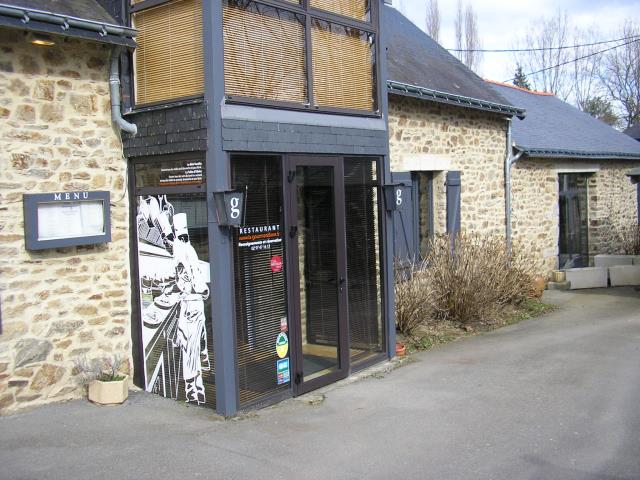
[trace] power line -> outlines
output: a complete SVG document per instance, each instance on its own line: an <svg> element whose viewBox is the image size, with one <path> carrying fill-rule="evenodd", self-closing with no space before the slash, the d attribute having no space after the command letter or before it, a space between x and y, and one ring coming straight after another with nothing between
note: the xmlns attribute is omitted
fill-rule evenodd
<svg viewBox="0 0 640 480"><path fill-rule="evenodd" d="M566 61L552 66L546 67L537 71L525 74L526 77L532 76L545 71L549 70L572 63L574 63L580 60L604 53L608 51L640 41L640 38L638 38L634 37L627 37L630 38L635 38L635 39L612 47L595 52L579 57L577 57L572 60ZM511 82L515 80L515 77L505 80L504 79L503 83Z"/></svg>
<svg viewBox="0 0 640 480"><path fill-rule="evenodd" d="M593 46L616 42L640 38L640 35L635 35L616 39L608 40L585 44L579 44L568 46L522 49L447 49L448 51L455 52L471 52L494 53L503 53L526 52L572 49L576 48Z"/></svg>

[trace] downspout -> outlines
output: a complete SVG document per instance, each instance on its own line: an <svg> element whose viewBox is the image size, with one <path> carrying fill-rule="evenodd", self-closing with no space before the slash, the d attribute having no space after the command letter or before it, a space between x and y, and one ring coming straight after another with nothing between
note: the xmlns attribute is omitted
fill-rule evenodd
<svg viewBox="0 0 640 480"><path fill-rule="evenodd" d="M119 70L119 60L121 51L121 47L115 47L112 53L110 68L109 79L111 99L111 116L113 123L117 125L119 129L136 136L137 130L137 125L128 122L122 117L121 108L120 79Z"/></svg>
<svg viewBox="0 0 640 480"><path fill-rule="evenodd" d="M511 166L522 156L523 152L519 151L515 156L513 155L512 128L512 118L508 118L507 137L507 150L505 158L504 172L505 184L505 208L506 230L506 241L507 253L509 257L511 256L512 248L511 206Z"/></svg>

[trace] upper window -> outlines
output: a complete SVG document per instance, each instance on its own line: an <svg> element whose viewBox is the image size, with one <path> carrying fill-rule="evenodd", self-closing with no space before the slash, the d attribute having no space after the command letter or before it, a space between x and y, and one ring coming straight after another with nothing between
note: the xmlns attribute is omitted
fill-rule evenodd
<svg viewBox="0 0 640 480"><path fill-rule="evenodd" d="M370 111L374 109L374 92L372 67L373 63L373 34L352 27L348 27L324 21L313 19L312 24L312 39L313 83L315 104L320 107L335 107L347 109L354 109Z"/></svg>
<svg viewBox="0 0 640 480"><path fill-rule="evenodd" d="M309 0L310 6L317 9L325 10L329 12L353 18L357 20L366 21L370 21L370 12L368 0Z"/></svg>
<svg viewBox="0 0 640 480"><path fill-rule="evenodd" d="M372 113L377 110L375 28L372 24L368 0L309 0L301 4L294 0L281 0L279 8L252 0L223 0L225 94L230 101L279 105L286 104L290 107L339 112Z"/></svg>
<svg viewBox="0 0 640 480"><path fill-rule="evenodd" d="M203 47L202 26L202 0L173 0L144 9L146 1L135 0L132 17L133 25L139 32L136 39L138 46L134 55L135 81L135 105L150 104L200 95L204 92Z"/></svg>
<svg viewBox="0 0 640 480"><path fill-rule="evenodd" d="M223 6L224 37L225 45L225 94L232 96L236 95L260 99L304 103L307 97L305 58L305 23L304 16L251 1L241 0L230 0Z"/></svg>

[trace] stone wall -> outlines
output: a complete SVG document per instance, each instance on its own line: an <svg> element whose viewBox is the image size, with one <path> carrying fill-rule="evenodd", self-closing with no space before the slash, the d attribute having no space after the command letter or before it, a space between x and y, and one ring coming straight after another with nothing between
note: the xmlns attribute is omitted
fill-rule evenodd
<svg viewBox="0 0 640 480"><path fill-rule="evenodd" d="M535 259L537 272L544 275L557 268L558 254L559 224L559 211L558 200L559 184L553 160L521 160L515 163L511 172L512 193L511 197L512 205L512 236L514 243L519 245Z"/></svg>
<svg viewBox="0 0 640 480"><path fill-rule="evenodd" d="M631 183L625 173L632 168L640 167L640 162L610 161L612 162L600 162L600 170L591 177L589 183L589 246L590 254L607 253L613 254L622 253L622 233L625 228L638 223L637 187Z"/></svg>
<svg viewBox="0 0 640 480"><path fill-rule="evenodd" d="M402 159L405 154L423 154L444 159L449 163L449 170L461 170L461 230L489 234L505 235L504 207L504 163L506 152L506 136L507 122L505 118L496 114L406 97L391 95L389 99L389 125L391 168L395 171L403 171ZM434 228L436 233L444 233L446 228L446 207L445 172L437 170L434 174Z"/></svg>
<svg viewBox="0 0 640 480"><path fill-rule="evenodd" d="M403 156L419 154L447 161L449 170L462 170L461 206L461 226L464 231L501 235L505 235L504 190L504 162L506 143L506 120L499 115L405 97L391 95L389 101L389 121L391 165L393 171L404 171ZM589 211L589 254L620 252L621 246L620 232L624 227L637 222L636 188L625 175L626 171L640 165L640 162L604 161L526 159L517 162L512 169L512 227L514 244L519 245L531 256L539 273L547 274L558 266L559 213L558 202L558 170L564 171L569 168L599 169L589 177L588 193ZM434 229L436 233L444 233L446 220L445 171L434 171ZM421 214L425 213L425 205L421 205Z"/></svg>
<svg viewBox="0 0 640 480"><path fill-rule="evenodd" d="M118 354L130 362L130 297L128 203L126 192L126 165L118 132L111 125L108 74L109 47L93 43L59 39L54 47L38 47L30 44L22 31L0 29L0 230L0 288L3 330L0 336L0 414L31 406L83 395L73 371L73 359L85 353L89 358ZM76 190L107 190L111 192L112 243L101 245L29 252L25 250L22 203L22 194Z"/></svg>
<svg viewBox="0 0 640 480"><path fill-rule="evenodd" d="M637 223L637 211L636 188L625 175L629 169L640 166L640 162L620 161L597 161L585 162L579 159L569 160L528 159L516 162L512 171L512 224L514 240L522 243L537 258L540 274L547 274L558 266L559 214L559 187L558 172L566 172L568 166L578 173L583 166L584 171L597 170L589 175L588 188L589 250L591 256L600 253L621 253L621 233L624 227Z"/></svg>

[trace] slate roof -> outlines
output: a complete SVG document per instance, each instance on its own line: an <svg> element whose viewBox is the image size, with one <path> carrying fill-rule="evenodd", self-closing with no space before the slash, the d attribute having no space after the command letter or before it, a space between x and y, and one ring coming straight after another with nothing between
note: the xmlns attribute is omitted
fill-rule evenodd
<svg viewBox="0 0 640 480"><path fill-rule="evenodd" d="M537 92L532 92L509 85L488 82L497 92L513 103L526 108L527 118L520 121L514 120L512 124L512 135L517 148L530 156L556 158L640 159L640 143L635 140L550 94Z"/></svg>
<svg viewBox="0 0 640 480"><path fill-rule="evenodd" d="M523 115L523 110L516 107L491 88L478 76L393 7L384 5L381 17L381 26L387 46L387 85L390 93L413 96L427 100L454 104L465 107L502 112L511 115Z"/></svg>
<svg viewBox="0 0 640 480"><path fill-rule="evenodd" d="M104 9L101 5L94 0L9 0L1 3L3 3L25 8L44 11L86 19L113 24L118 23Z"/></svg>
<svg viewBox="0 0 640 480"><path fill-rule="evenodd" d="M99 42L119 44L129 46L135 46L134 38L136 31L120 24L95 0L0 0L0 26L16 28L58 35L91 39Z"/></svg>
<svg viewBox="0 0 640 480"><path fill-rule="evenodd" d="M633 138L636 140L640 141L640 123L636 123L638 124L633 125L625 130L624 129L624 133Z"/></svg>

